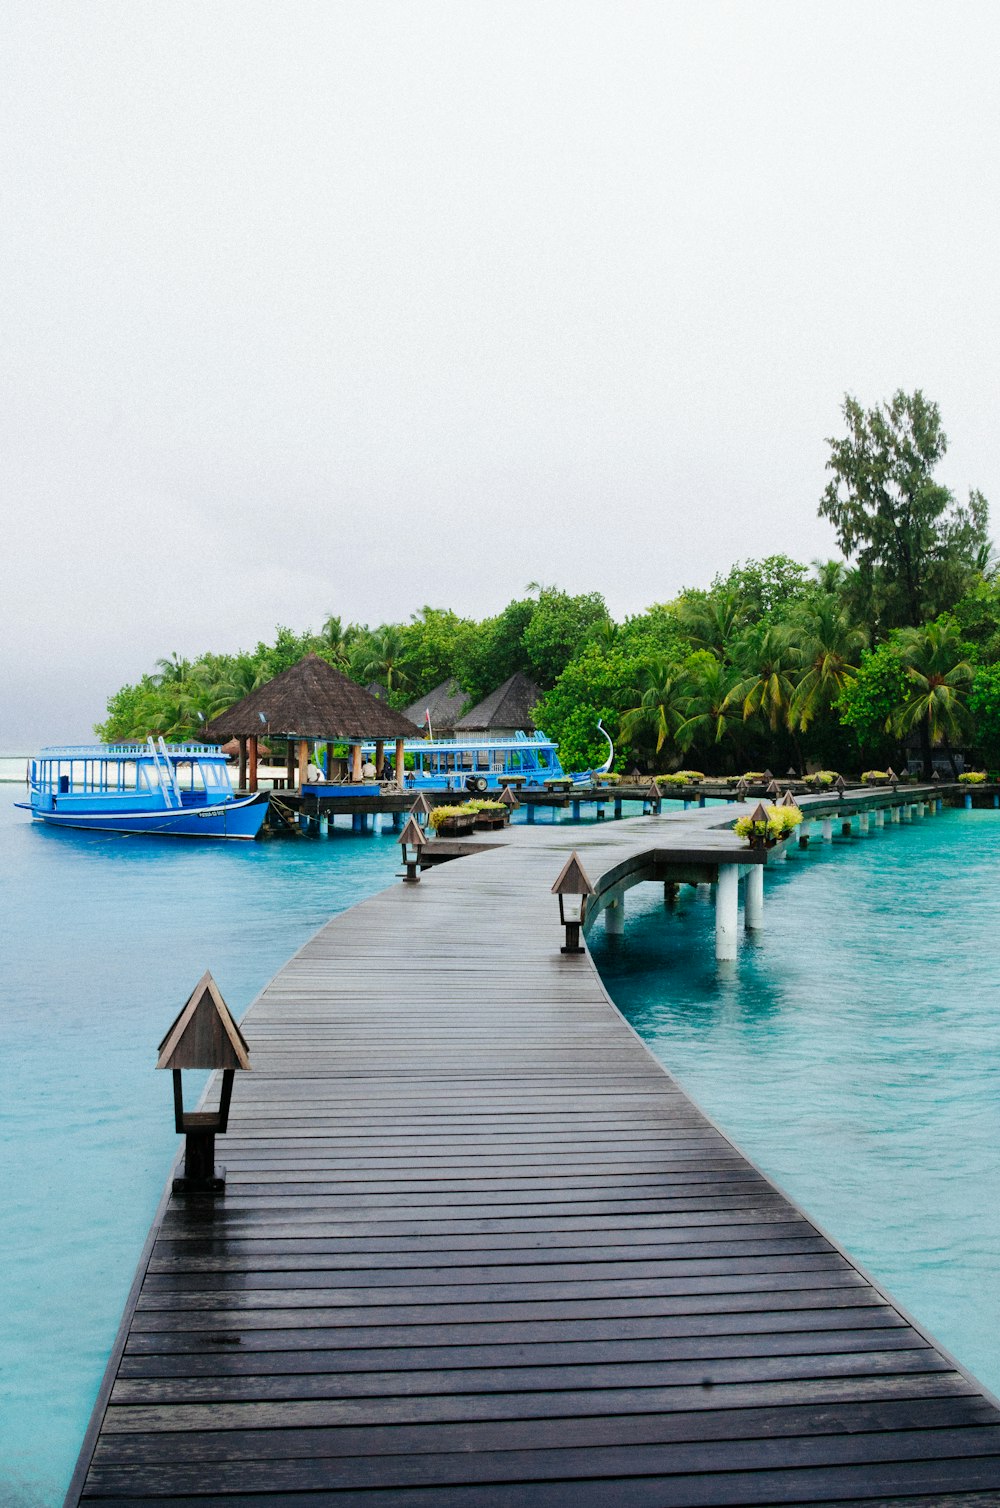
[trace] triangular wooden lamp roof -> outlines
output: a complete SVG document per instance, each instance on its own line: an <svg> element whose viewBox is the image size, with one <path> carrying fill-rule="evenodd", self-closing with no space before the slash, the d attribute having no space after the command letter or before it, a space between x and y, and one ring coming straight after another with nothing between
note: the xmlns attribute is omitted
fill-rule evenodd
<svg viewBox="0 0 1000 1508"><path fill-rule="evenodd" d="M556 894L588 896L594 894L594 888L584 870L577 852L573 851L553 885L551 893Z"/></svg>
<svg viewBox="0 0 1000 1508"><path fill-rule="evenodd" d="M426 845L428 840L424 832L420 827L412 812L401 833L398 841L401 846L413 846L418 847Z"/></svg>
<svg viewBox="0 0 1000 1508"><path fill-rule="evenodd" d="M224 1001L210 972L205 972L159 1046L158 1069L251 1069L247 1043Z"/></svg>

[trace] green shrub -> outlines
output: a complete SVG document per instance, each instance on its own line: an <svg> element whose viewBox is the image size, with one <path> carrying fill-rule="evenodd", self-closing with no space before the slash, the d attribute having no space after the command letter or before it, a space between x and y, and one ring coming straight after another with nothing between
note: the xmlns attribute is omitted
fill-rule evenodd
<svg viewBox="0 0 1000 1508"><path fill-rule="evenodd" d="M968 771L958 775L959 782L969 784L980 784L986 782L986 772L978 772Z"/></svg>
<svg viewBox="0 0 1000 1508"><path fill-rule="evenodd" d="M775 840L788 836L803 821L803 813L798 807L769 805L764 808L767 812L767 823L760 821L754 822L750 816L739 817L734 823L733 830L737 835L748 839L754 836L763 834Z"/></svg>
<svg viewBox="0 0 1000 1508"><path fill-rule="evenodd" d="M811 783L814 783L824 788L832 786L839 777L838 772L826 770L822 770L807 776L806 780Z"/></svg>
<svg viewBox="0 0 1000 1508"><path fill-rule="evenodd" d="M869 770L862 772L861 779L864 782L889 779L888 771L876 770Z"/></svg>

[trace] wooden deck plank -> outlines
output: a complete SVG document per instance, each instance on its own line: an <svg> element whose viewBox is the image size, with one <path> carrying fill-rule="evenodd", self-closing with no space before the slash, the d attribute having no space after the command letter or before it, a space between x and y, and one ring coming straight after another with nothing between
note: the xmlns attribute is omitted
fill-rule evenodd
<svg viewBox="0 0 1000 1508"><path fill-rule="evenodd" d="M581 847L591 877L638 864L640 852L725 854L733 845L704 812L576 830L521 828L506 846L434 871L417 887L396 886L329 923L276 977L245 1019L254 1072L238 1082L223 1151L229 1180L224 1198L174 1197L164 1211L69 1500L117 1505L224 1502L234 1508L340 1501L376 1508L696 1508L700 1505L902 1501L957 1505L1000 1501L1000 1409L703 1117L617 1015L587 959L561 957L550 887L570 845Z"/></svg>

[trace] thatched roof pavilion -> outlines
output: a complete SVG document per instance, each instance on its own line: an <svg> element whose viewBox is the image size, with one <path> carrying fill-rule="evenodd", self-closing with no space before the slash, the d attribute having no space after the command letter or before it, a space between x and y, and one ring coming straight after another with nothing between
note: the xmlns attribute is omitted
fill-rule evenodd
<svg viewBox="0 0 1000 1508"><path fill-rule="evenodd" d="M204 729L203 736L211 741L237 737L241 750L241 785L244 772L244 746L250 745L250 789L256 789L256 746L260 737L284 737L298 742L299 780L303 781L310 739L351 744L355 778L361 779L360 745L364 741L376 740L376 766L381 766L381 744L391 739L397 742L397 771L402 774L402 741L420 731L408 718L384 704L317 655L310 654L211 720ZM293 778L291 741L288 755L289 779Z"/></svg>
<svg viewBox="0 0 1000 1508"><path fill-rule="evenodd" d="M457 721L468 698L454 677L449 678L404 709L404 714L426 731L429 713L430 729L434 736L451 737Z"/></svg>
<svg viewBox="0 0 1000 1508"><path fill-rule="evenodd" d="M518 671L456 722L454 731L460 736L464 733L486 732L498 737L511 736L517 731L535 732L535 725L531 714L534 706L541 698L541 690L524 674Z"/></svg>

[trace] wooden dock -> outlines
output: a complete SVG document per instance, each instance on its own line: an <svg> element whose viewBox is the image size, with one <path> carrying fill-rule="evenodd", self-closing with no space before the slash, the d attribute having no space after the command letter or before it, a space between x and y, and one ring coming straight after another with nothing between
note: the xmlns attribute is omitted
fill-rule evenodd
<svg viewBox="0 0 1000 1508"><path fill-rule="evenodd" d="M730 839L707 831L707 812L573 828L519 828L506 843L389 889L332 921L275 977L244 1020L254 1071L239 1078L220 1158L229 1169L226 1196L174 1196L165 1204L148 1245L68 1502L276 1508L346 1502L372 1508L616 1508L799 1504L1000 1504L1000 1408L700 1114L613 1009L587 956L564 958L552 884L570 847L578 847L590 875L625 872L641 851L721 853Z"/></svg>

